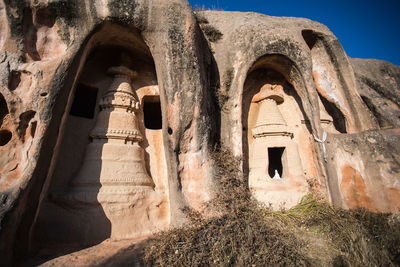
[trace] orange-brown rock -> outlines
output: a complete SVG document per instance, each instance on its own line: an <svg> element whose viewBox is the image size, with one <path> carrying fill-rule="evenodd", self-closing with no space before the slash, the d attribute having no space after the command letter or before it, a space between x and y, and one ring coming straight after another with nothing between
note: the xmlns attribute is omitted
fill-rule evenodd
<svg viewBox="0 0 400 267"><path fill-rule="evenodd" d="M342 180L340 186L341 191L343 196L343 200L349 209L350 208L364 207L370 210L374 210L372 205L371 200L366 193L366 186L362 176L355 169L348 165L345 165L342 169Z"/></svg>
<svg viewBox="0 0 400 267"><path fill-rule="evenodd" d="M400 129L387 129L383 130L370 130L355 134L338 134L330 135L326 142L328 159L328 174L330 179L329 184L330 192L333 203L348 208L364 207L372 211L387 212L397 212L400 207L398 200L400 189L399 176L400 178L400 162L398 156L400 152Z"/></svg>

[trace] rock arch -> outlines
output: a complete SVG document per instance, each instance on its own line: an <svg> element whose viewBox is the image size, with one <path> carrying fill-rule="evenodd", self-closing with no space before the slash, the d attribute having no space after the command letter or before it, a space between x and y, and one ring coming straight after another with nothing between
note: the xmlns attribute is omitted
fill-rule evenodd
<svg viewBox="0 0 400 267"><path fill-rule="evenodd" d="M377 126L368 110L362 102L356 90L356 86L354 74L349 62L342 48L337 39L320 32L308 29L304 29L301 33L304 40L310 50L312 63L312 73L317 91L322 104L332 118L336 130L342 133L352 133L370 129L376 128ZM363 109L366 112L358 112Z"/></svg>
<svg viewBox="0 0 400 267"><path fill-rule="evenodd" d="M96 244L108 238L116 239L137 237L167 228L169 224L169 211L168 180L164 144L161 129L153 130L145 129L142 102L142 98L159 96L157 77L153 59L150 51L137 30L106 23L88 40L81 56L78 71L69 73L74 79L72 88L68 93L68 100L64 100L66 104L55 151L45 187L41 195L41 201L32 230L32 250L54 247L58 250L65 250L65 246L80 248ZM150 183L132 182L131 191L126 191L132 178L136 179L137 175L130 172L137 167ZM137 159L129 156L133 148ZM134 135L129 132L137 127ZM128 167L129 161L136 166ZM122 129L128 127L129 133ZM127 173L121 171L126 167Z"/></svg>
<svg viewBox="0 0 400 267"><path fill-rule="evenodd" d="M312 129L309 117L312 113L305 111L303 103L308 99L302 99L299 95L306 95L306 90L301 81L301 75L287 58L277 55L271 55L259 59L249 71L243 88L242 113L243 133L242 137L243 151L243 165L244 173L248 175L249 187L258 200L267 204L272 204L274 208L294 206L308 190L308 181L316 177L318 172L316 165L317 156L313 146Z"/></svg>

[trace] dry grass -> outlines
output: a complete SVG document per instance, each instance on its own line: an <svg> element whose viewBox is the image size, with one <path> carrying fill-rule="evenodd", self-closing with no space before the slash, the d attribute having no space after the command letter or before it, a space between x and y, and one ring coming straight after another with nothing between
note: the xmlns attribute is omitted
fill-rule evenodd
<svg viewBox="0 0 400 267"><path fill-rule="evenodd" d="M209 42L216 42L222 39L223 35L220 31L213 26L209 24L209 22L205 16L204 18L204 15L197 13L196 14L196 19L201 29Z"/></svg>
<svg viewBox="0 0 400 267"><path fill-rule="evenodd" d="M203 25L201 25L201 28L207 38L210 42L216 42L222 39L223 34L217 29L214 26L207 24Z"/></svg>
<svg viewBox="0 0 400 267"><path fill-rule="evenodd" d="M229 152L222 150L214 153L216 179L219 188L218 194L208 207L220 215L206 219L193 210L186 210L190 223L186 227L159 234L149 244L145 250L145 263L149 266L266 266L273 265L306 266L395 266L400 264L400 218L389 214L377 214L362 210L348 211L334 207L312 195L308 195L295 207L286 211L273 211L258 204L253 200L239 169L239 160L231 156Z"/></svg>

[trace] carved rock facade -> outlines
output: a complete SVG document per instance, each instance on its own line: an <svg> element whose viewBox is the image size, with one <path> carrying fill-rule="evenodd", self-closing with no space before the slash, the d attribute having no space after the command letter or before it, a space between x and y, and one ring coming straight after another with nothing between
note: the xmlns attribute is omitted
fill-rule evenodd
<svg viewBox="0 0 400 267"><path fill-rule="evenodd" d="M0 252L6 265L25 255L39 253L52 255L97 244L107 239L143 238L186 222L181 209L187 206L206 213L202 205L214 195L212 148L221 143L243 159L243 172L256 199L277 208L294 206L312 188L335 204L346 208L365 207L373 211L394 212L400 208L400 132L399 128L400 84L400 68L382 61L349 59L335 36L323 25L306 19L294 18L277 18L254 13L207 11L194 12L186 0L160 1L156 0L138 1L27 1L21 2L1 0L0 8Z"/></svg>

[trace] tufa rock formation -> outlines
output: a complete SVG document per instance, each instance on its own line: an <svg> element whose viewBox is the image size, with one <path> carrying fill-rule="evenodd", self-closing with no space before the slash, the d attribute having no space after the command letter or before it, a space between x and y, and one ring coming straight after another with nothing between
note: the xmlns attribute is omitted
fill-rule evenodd
<svg viewBox="0 0 400 267"><path fill-rule="evenodd" d="M211 11L194 12L186 0L105 1L52 0L18 1L0 0L0 250L2 265L8 265L38 251L49 256L97 244L107 239L143 238L157 232L181 225L186 221L182 208L189 207L207 214L204 204L215 194L213 160L210 153L217 144L228 147L235 156L241 157L243 174L248 181L248 188L257 200L275 208L294 206L310 190L317 192L336 205L346 208L364 207L372 211L395 213L400 207L400 67L377 60L349 59L335 36L323 24L300 18L280 18L254 13Z"/></svg>

